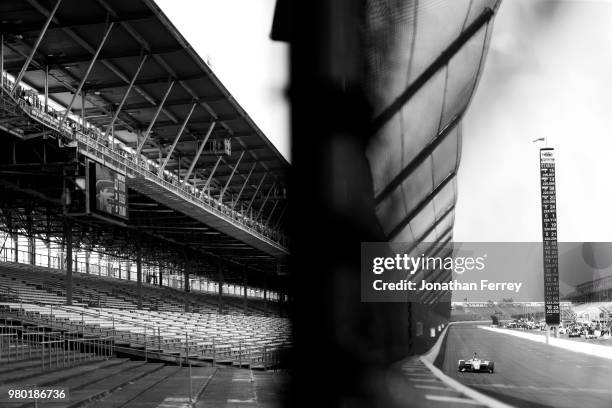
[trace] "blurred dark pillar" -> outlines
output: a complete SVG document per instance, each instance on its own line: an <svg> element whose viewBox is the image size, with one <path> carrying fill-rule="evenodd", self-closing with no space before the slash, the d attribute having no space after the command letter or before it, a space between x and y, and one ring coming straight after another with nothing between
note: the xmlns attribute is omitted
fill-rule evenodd
<svg viewBox="0 0 612 408"><path fill-rule="evenodd" d="M409 318L410 309L408 303L388 304L361 303L360 294L360 242L385 240L375 213L373 186L366 151L372 114L364 93L363 16L366 0L315 0L306 2L278 1L272 37L291 42L291 81L289 93L291 102L292 162L289 197L289 208L291 247L289 298L291 298L294 342L292 357L293 372L289 406L357 406L361 407L386 406L383 397L389 392L384 383L385 371L390 363L407 355L410 351ZM316 378L316 392L312 392L312 379Z"/></svg>

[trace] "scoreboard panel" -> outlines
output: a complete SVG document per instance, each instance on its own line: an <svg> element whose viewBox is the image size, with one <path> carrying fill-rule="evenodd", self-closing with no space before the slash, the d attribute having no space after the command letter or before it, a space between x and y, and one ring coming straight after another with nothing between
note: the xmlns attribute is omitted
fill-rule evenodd
<svg viewBox="0 0 612 408"><path fill-rule="evenodd" d="M120 218L124 220L128 220L128 207L126 178L125 174L120 173L94 161L89 161L89 201L90 211L96 213Z"/></svg>
<svg viewBox="0 0 612 408"><path fill-rule="evenodd" d="M540 173L541 195L543 240L543 254L545 301L545 314L546 324L553 325L560 325L559 290L558 255L557 234L556 189L554 150L551 148L544 148L540 150Z"/></svg>

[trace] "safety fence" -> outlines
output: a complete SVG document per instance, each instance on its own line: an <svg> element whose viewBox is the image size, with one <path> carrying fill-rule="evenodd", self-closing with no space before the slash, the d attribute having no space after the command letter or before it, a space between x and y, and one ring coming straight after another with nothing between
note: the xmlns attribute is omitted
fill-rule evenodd
<svg viewBox="0 0 612 408"><path fill-rule="evenodd" d="M81 332L51 330L47 327L34 325L19 324L19 321L8 318L0 318L0 361L4 364L14 363L22 361L33 361L42 371L75 366L90 361L108 359L114 355L114 339L109 336L83 336Z"/></svg>

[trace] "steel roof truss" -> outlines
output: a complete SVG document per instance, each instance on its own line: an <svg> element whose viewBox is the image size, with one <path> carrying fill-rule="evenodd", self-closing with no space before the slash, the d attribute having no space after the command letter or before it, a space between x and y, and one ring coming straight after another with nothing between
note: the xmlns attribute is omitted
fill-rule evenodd
<svg viewBox="0 0 612 408"><path fill-rule="evenodd" d="M233 211L234 209L236 204L239 200L255 168L258 162L254 162L238 194L236 198L233 202L231 208Z"/></svg>
<svg viewBox="0 0 612 408"><path fill-rule="evenodd" d="M266 205L271 193L276 185L276 182L275 182L268 191L268 192L257 214L256 218L260 219L259 218L265 206Z"/></svg>
<svg viewBox="0 0 612 408"><path fill-rule="evenodd" d="M183 184L187 182L195 167L200 157L207 142L215 127L216 123L217 122L213 122L208 129L207 133L202 141L196 154L191 163L186 175L183 180Z"/></svg>
<svg viewBox="0 0 612 408"><path fill-rule="evenodd" d="M108 37L111 31L114 26L114 23L110 23L107 28L101 41L95 53L92 58L86 71L80 83L72 97L70 102L67 107L65 112L57 128L61 128L67 117L78 94L80 94L84 84L89 76L90 73L96 61L98 56Z"/></svg>
<svg viewBox="0 0 612 408"><path fill-rule="evenodd" d="M159 175L162 176L166 166L185 128L194 110L198 103L194 103L191 107L189 112L185 118L170 148L164 161L159 170Z"/></svg>
<svg viewBox="0 0 612 408"><path fill-rule="evenodd" d="M219 200L223 201L223 197L233 177L245 153L245 151L243 150L232 170L232 171L226 182L224 187L221 192L219 198Z"/></svg>
<svg viewBox="0 0 612 408"><path fill-rule="evenodd" d="M142 149L149 137L151 130L155 123L159 115L163 108L164 104L174 85L174 81L170 81L167 89L162 99L159 103L156 111L149 125L146 130L142 141L138 147L136 153L138 155L140 154Z"/></svg>
<svg viewBox="0 0 612 408"><path fill-rule="evenodd" d="M13 87L12 92L14 94L21 81L35 54L58 8L62 0L58 0L47 18L45 23L32 49L15 80L15 83Z"/></svg>
<svg viewBox="0 0 612 408"><path fill-rule="evenodd" d="M105 135L108 137L109 131L114 124L117 119L132 88L136 79L138 76L147 58L147 55L143 55L135 73L118 106L107 128Z"/></svg>

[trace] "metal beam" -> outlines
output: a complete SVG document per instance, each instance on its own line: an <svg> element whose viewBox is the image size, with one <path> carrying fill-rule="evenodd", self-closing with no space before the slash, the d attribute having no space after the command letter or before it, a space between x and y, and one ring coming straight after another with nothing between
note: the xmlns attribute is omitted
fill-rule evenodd
<svg viewBox="0 0 612 408"><path fill-rule="evenodd" d="M276 200L273 207L268 216L266 220L265 224L268 225L272 215L276 208L280 200Z"/></svg>
<svg viewBox="0 0 612 408"><path fill-rule="evenodd" d="M47 18L45 23L31 51L21 69L15 80L14 86L11 92L14 94L17 88L33 58L56 12L62 0L58 0Z"/></svg>
<svg viewBox="0 0 612 408"><path fill-rule="evenodd" d="M162 165L160 166L159 173L160 176L163 175L163 172L182 134L197 104L194 103L191 108L179 130ZM180 166L179 169L179 174L177 174L180 178Z"/></svg>
<svg viewBox="0 0 612 408"><path fill-rule="evenodd" d="M273 183L272 187L269 189L267 194L257 214L256 218L259 218L265 206L266 205L270 195L276 185L276 183Z"/></svg>
<svg viewBox="0 0 612 408"><path fill-rule="evenodd" d="M219 156L207 180L204 187L203 186L202 192L200 197L202 197L204 193L208 188L215 172L221 160L221 156Z"/></svg>
<svg viewBox="0 0 612 408"><path fill-rule="evenodd" d="M127 22L121 24L124 29L138 42L148 50L152 48L151 47L141 34L136 30ZM230 135L233 135L234 131L219 116L206 102L199 101L200 104L212 117L216 121L227 130ZM176 78L178 75L160 55L156 53L153 57L157 63L161 66L172 76ZM111 16L117 17L117 13L105 0L96 0ZM199 96L184 81L179 80L179 85L195 99ZM257 155L248 149L241 140L237 140L239 144L244 150L248 150L249 154L256 160L258 159ZM262 162L262 166L267 170L269 170L266 164ZM188 49L192 49L187 44L183 44Z"/></svg>
<svg viewBox="0 0 612 408"><path fill-rule="evenodd" d="M114 26L114 23L110 23L107 28L101 41L93 56L87 69L77 89L73 95L69 104L66 109L66 111L63 116L57 128L61 128L67 117L77 96L81 92L82 88L88 77L96 61L99 54L109 35L111 31Z"/></svg>
<svg viewBox="0 0 612 408"><path fill-rule="evenodd" d="M454 179L456 175L456 171L454 171L446 176L444 180L433 189L431 193L430 193L417 204L415 208L410 211L387 235L387 240L392 241L425 207L434 199L437 194L441 191Z"/></svg>
<svg viewBox="0 0 612 408"><path fill-rule="evenodd" d="M3 89L4 83L4 76L5 78L4 71L4 34L0 32L0 89L3 93L4 91L4 87Z"/></svg>
<svg viewBox="0 0 612 408"><path fill-rule="evenodd" d="M221 102L225 100L225 98L220 96L221 97L204 97L200 98L196 101L192 98L182 98L173 100L171 99L166 101L164 105L165 108L179 106L191 105L192 103L201 101L203 100L209 102ZM138 111L144 110L153 109L157 108L157 105L153 105L146 101L144 102L138 102L130 104L125 104L122 110L123 112ZM102 107L96 106L87 109L88 112L97 112L102 110ZM142 81L137 80L134 86L135 86ZM167 83L169 77L162 81ZM88 89L91 93L91 88L89 85Z"/></svg>
<svg viewBox="0 0 612 408"><path fill-rule="evenodd" d="M266 171L262 177L259 184L258 185L255 192L252 197L247 207L244 211L246 214L251 207L262 185L268 173Z"/></svg>
<svg viewBox="0 0 612 408"><path fill-rule="evenodd" d="M236 204L239 200L255 168L258 162L254 162L242 186L236 198L232 204L231 209L234 210Z"/></svg>
<svg viewBox="0 0 612 408"><path fill-rule="evenodd" d="M82 47L93 55L96 50L71 28L63 27L62 31ZM117 67L110 62L102 60L101 63L117 76L121 80L123 81L125 86L130 82L128 77L121 72ZM26 0L32 7L45 17L49 14L49 11L36 0ZM153 105L155 105L155 101L152 97L139 87L135 86L135 90ZM74 88L61 77L55 77L65 88L72 91ZM61 70L66 75L78 81L73 74L65 70ZM164 111L169 118L173 120L176 120L170 112ZM52 23L61 25L56 16ZM106 16L109 23L113 21L113 16ZM134 131L134 126L128 125L129 131ZM65 90L61 90L52 92L50 88L50 93L65 92ZM141 127L137 120L131 117L131 120L137 122L138 126L136 127ZM92 91L92 84L88 84L88 90ZM102 97L104 99L108 101L108 98Z"/></svg>
<svg viewBox="0 0 612 408"><path fill-rule="evenodd" d="M89 61L90 54L74 54L76 55L60 56L51 56L46 58L46 61L53 66L60 66L70 64L76 64ZM130 58L138 57L142 55L141 51L142 47L138 49L132 49L117 51L112 50L100 53L99 60ZM163 48L147 50L147 55L158 54L169 54L184 50L182 47L171 46Z"/></svg>
<svg viewBox="0 0 612 408"><path fill-rule="evenodd" d="M213 122L209 128L207 132L207 133L202 141L200 146L195 156L192 160L191 164L188 170L186 175L183 180L182 183L186 183L187 182L197 163L209 138L213 131L216 124L216 122Z"/></svg>
<svg viewBox="0 0 612 408"><path fill-rule="evenodd" d="M48 64L45 68L44 89L44 108L45 112L48 112L48 108L49 94L48 89L49 89L48 85L49 85L48 79L49 75L49 69Z"/></svg>
<svg viewBox="0 0 612 408"><path fill-rule="evenodd" d="M137 295L137 306L138 310L141 310L143 306L143 299L142 276L142 251L139 245L136 252L136 262L137 282L136 289Z"/></svg>
<svg viewBox="0 0 612 408"><path fill-rule="evenodd" d="M105 133L105 137L108 137L109 130L114 124L117 119L132 88L136 79L138 76L147 58L147 55L143 55L135 73L118 106L107 128Z"/></svg>
<svg viewBox="0 0 612 408"><path fill-rule="evenodd" d="M163 108L164 104L174 85L175 81L170 81L167 89L162 99L159 103L156 111L145 133L144 137L142 141L138 147L136 153L137 157L140 154L142 149L148 138L152 128L156 121L159 115Z"/></svg>
<svg viewBox="0 0 612 408"><path fill-rule="evenodd" d="M245 264L243 267L243 303L244 313L246 316L247 312L247 297L248 293L247 280L247 268Z"/></svg>
<svg viewBox="0 0 612 408"><path fill-rule="evenodd" d="M278 229L278 228L280 225L283 217L287 208L287 205L285 205L282 210L277 219L277 221L274 226L273 228Z"/></svg>
<svg viewBox="0 0 612 408"><path fill-rule="evenodd" d="M372 125L371 134L378 132L382 126L394 116L404 105L412 97L441 69L448 64L451 59L457 54L470 39L472 39L479 30L490 22L494 15L494 10L487 6L474 21L467 26L461 33L414 81L391 103L373 120Z"/></svg>
<svg viewBox="0 0 612 408"><path fill-rule="evenodd" d="M113 88L121 88L127 86L130 80L119 80L121 81L108 82L104 82L88 85L88 91L101 91ZM136 81L134 85L136 87L143 85L158 84L166 83L168 80L168 75L152 78L144 78ZM199 74L197 75L187 76L175 78L173 77L175 81L188 80L196 80L206 78L206 74ZM67 92L64 87L54 87L49 89L50 94ZM149 102L145 107L148 106L154 105ZM193 102L193 98L189 98L189 102ZM218 98L214 98L216 102L221 96Z"/></svg>
<svg viewBox="0 0 612 408"><path fill-rule="evenodd" d="M122 13L120 18L107 17L99 13L95 16L91 17L76 17L72 19L66 18L63 19L61 24L55 23L50 25L49 30L56 30L66 28L70 28L105 24L109 22L121 23L120 22L144 20L153 18L155 14L149 10L148 11L131 13ZM39 30L40 24L38 23L23 22L18 24L11 23L3 24L4 31L16 34L23 34Z"/></svg>
<svg viewBox="0 0 612 408"><path fill-rule="evenodd" d="M236 163L233 168L231 173L227 180L225 185L221 192L219 198L221 202L225 193L242 159L245 153L245 151L243 150Z"/></svg>

